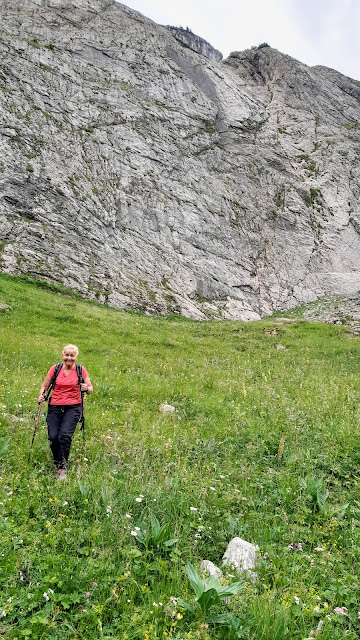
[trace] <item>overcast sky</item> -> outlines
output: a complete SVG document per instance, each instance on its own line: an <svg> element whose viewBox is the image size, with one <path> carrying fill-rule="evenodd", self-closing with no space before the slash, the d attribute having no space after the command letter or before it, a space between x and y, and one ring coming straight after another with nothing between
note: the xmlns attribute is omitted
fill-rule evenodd
<svg viewBox="0 0 360 640"><path fill-rule="evenodd" d="M231 51L240 51L263 42L309 65L324 65L335 69L355 79L360 80L360 0L128 0L122 3L160 24L188 27L196 34L207 40L227 57Z"/></svg>

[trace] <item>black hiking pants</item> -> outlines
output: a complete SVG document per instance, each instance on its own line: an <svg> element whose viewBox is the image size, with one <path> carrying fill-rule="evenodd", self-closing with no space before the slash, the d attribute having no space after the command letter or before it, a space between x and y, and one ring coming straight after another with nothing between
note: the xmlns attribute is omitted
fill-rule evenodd
<svg viewBox="0 0 360 640"><path fill-rule="evenodd" d="M51 405L48 407L47 420L49 441L55 464L58 469L62 468L66 468L66 464L69 456L72 438L82 414L82 405L82 403L70 405Z"/></svg>

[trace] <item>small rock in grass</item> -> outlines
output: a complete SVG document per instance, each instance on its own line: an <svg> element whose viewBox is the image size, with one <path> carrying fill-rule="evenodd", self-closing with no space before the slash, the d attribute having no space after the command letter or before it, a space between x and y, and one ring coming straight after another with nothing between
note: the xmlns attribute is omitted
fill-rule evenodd
<svg viewBox="0 0 360 640"><path fill-rule="evenodd" d="M0 302L0 312L5 312L12 311L12 308L8 305L2 302Z"/></svg>
<svg viewBox="0 0 360 640"><path fill-rule="evenodd" d="M257 577L256 573L250 570L255 568L257 559L257 552L259 552L259 547L252 544L238 537L234 537L229 543L223 557L223 565L232 565L238 572L245 571L252 580L255 581Z"/></svg>
<svg viewBox="0 0 360 640"><path fill-rule="evenodd" d="M263 330L265 334L270 335L276 335L281 332L281 330L276 328L277 327L265 327Z"/></svg>
<svg viewBox="0 0 360 640"><path fill-rule="evenodd" d="M161 409L162 413L171 413L175 412L175 407L169 404L168 404L165 403L160 406L160 411Z"/></svg>
<svg viewBox="0 0 360 640"><path fill-rule="evenodd" d="M27 421L26 420L25 418L21 417L11 414L7 413L3 413L4 416L14 421L23 422Z"/></svg>
<svg viewBox="0 0 360 640"><path fill-rule="evenodd" d="M210 561L208 560L203 560L201 563L200 567L200 571L204 572L209 574L209 576L214 576L220 579L223 575L223 574L220 568L219 568Z"/></svg>

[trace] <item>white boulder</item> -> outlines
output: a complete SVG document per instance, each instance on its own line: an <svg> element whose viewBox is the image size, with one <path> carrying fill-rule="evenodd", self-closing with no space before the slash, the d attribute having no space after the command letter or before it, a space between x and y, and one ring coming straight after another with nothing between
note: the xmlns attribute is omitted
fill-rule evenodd
<svg viewBox="0 0 360 640"><path fill-rule="evenodd" d="M208 573L209 576L214 576L218 578L219 580L223 575L223 574L220 568L219 568L210 561L208 560L203 560L201 563L200 567L200 571L204 573Z"/></svg>
<svg viewBox="0 0 360 640"><path fill-rule="evenodd" d="M164 413L174 413L175 411L175 407L169 404L163 403L160 407L161 412Z"/></svg>
<svg viewBox="0 0 360 640"><path fill-rule="evenodd" d="M255 568L257 560L257 554L259 551L259 547L238 537L234 537L229 543L223 557L223 565L232 565L238 572L245 571L254 581L256 578L256 573L251 570Z"/></svg>

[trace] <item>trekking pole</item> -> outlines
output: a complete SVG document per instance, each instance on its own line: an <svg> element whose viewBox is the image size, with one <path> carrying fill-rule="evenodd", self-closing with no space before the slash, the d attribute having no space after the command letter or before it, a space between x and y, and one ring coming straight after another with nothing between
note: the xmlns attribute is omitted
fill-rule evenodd
<svg viewBox="0 0 360 640"><path fill-rule="evenodd" d="M83 433L83 446L85 450L85 402L84 398L85 392L81 390L81 386L85 381L82 374L82 369L81 365L76 364L76 368L78 376L78 385L81 396L81 409L82 411L80 419L80 425L81 423L80 429Z"/></svg>
<svg viewBox="0 0 360 640"><path fill-rule="evenodd" d="M85 392L82 391L81 394L82 409L81 424L81 429L83 433L83 446L85 450L85 401L84 396Z"/></svg>
<svg viewBox="0 0 360 640"><path fill-rule="evenodd" d="M35 426L31 443L29 455L29 462L30 460L31 454L33 446L36 433L39 421L43 403L39 403L39 407L35 421Z"/></svg>

